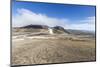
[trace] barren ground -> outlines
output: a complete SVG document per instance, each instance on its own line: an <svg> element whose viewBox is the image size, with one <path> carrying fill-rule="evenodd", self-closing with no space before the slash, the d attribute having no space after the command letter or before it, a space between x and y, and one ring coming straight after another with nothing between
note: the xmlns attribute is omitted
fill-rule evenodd
<svg viewBox="0 0 100 67"><path fill-rule="evenodd" d="M38 37L32 36L30 38L26 38L29 36L25 37L25 36L20 37L22 36L16 38L15 36L15 39L13 35L12 44L12 65L21 65L34 64L38 64L53 63L68 62L83 61L94 61L95 59L95 39L91 38L79 37L79 38L71 36L72 37L65 35L67 36L63 35L60 37L59 35L55 36L47 36L49 35L45 36L44 35L40 36L36 36Z"/></svg>

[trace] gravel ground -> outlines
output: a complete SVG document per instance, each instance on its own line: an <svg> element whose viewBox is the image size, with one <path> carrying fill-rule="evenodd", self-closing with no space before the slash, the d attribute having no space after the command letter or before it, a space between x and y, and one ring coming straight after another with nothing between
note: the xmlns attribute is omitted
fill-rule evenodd
<svg viewBox="0 0 100 67"><path fill-rule="evenodd" d="M55 63L68 62L86 61L95 61L95 40L93 39L89 39L89 38L86 40L85 41L83 37L83 39L77 38L73 37L75 38L69 38L71 37L66 38L62 37L61 39L58 35L59 38L55 37L57 38L53 38L49 36L49 38L43 38L45 39L41 38L40 39L38 38L33 38L35 37L31 38L20 37L16 38L18 37L13 37L12 44L12 65L22 65L37 64Z"/></svg>

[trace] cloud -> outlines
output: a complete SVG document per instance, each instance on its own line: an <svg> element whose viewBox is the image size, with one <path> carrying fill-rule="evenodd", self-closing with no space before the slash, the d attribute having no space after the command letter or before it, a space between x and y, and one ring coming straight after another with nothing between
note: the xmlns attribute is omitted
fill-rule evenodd
<svg viewBox="0 0 100 67"><path fill-rule="evenodd" d="M12 23L13 27L18 27L27 25L32 24L43 25L47 25L51 27L56 26L61 26L67 29L71 29L84 30L88 30L92 31L90 30L94 31L95 29L95 17L94 16L92 17L86 17L86 19L81 20L77 20L77 23L75 20L74 22L70 20L67 18L60 18L62 19L47 16L47 15L39 13L35 13L29 10L25 9L21 8L23 9L17 9L17 11L16 15L12 17Z"/></svg>
<svg viewBox="0 0 100 67"><path fill-rule="evenodd" d="M66 28L73 29L82 30L95 31L95 16L91 17L87 17L87 18L83 20L78 20L78 22L77 20L78 24L75 23L66 25Z"/></svg>
<svg viewBox="0 0 100 67"><path fill-rule="evenodd" d="M34 24L45 25L52 26L50 27L57 25L64 26L65 22L69 21L66 19L61 19L49 17L44 14L38 14L40 13L37 14L29 10L25 9L18 9L17 12L18 12L16 16L14 16L12 20L13 22L13 26L22 26L30 24Z"/></svg>

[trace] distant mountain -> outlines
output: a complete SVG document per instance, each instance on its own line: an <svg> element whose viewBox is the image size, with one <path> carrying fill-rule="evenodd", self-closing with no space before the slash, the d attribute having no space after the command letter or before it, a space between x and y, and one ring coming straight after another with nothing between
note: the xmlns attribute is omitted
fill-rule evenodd
<svg viewBox="0 0 100 67"><path fill-rule="evenodd" d="M64 34L65 33L70 34L67 30L60 26L54 26L56 27L52 27L54 33L60 34Z"/></svg>
<svg viewBox="0 0 100 67"><path fill-rule="evenodd" d="M95 32L86 31L80 30L64 29L64 28L60 26L50 27L46 25L34 25L30 24L32 25L28 25L21 27L17 27L13 29L14 31L19 32L19 31L22 32L31 32L35 33L39 32L43 33L50 34L50 32L53 32L53 34L67 34L80 35L91 35L95 36Z"/></svg>
<svg viewBox="0 0 100 67"><path fill-rule="evenodd" d="M19 31L26 32L41 32L46 33L44 32L48 33L47 32L49 33L50 29L49 31L50 28L51 30L54 34L61 34L66 33L66 30L62 27L60 26L50 27L46 25L34 25L30 24L32 25L28 25L20 27L16 28L18 27L15 28ZM68 31L68 33L69 33L69 32Z"/></svg>
<svg viewBox="0 0 100 67"><path fill-rule="evenodd" d="M83 35L94 38L96 37L95 32L90 31L78 30L67 29L68 32L73 35Z"/></svg>
<svg viewBox="0 0 100 67"><path fill-rule="evenodd" d="M48 29L48 26L44 25L31 25L33 24L21 27L19 28L29 28L40 29Z"/></svg>
<svg viewBox="0 0 100 67"><path fill-rule="evenodd" d="M70 34L83 35L95 35L95 32L87 31L82 30L78 30L66 29Z"/></svg>

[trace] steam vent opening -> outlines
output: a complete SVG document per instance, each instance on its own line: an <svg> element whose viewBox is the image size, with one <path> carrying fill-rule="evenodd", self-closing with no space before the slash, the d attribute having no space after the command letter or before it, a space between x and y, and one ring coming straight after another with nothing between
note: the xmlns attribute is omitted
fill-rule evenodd
<svg viewBox="0 0 100 67"><path fill-rule="evenodd" d="M53 29L51 28L49 28L49 33L52 34L53 34Z"/></svg>

